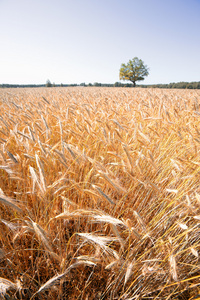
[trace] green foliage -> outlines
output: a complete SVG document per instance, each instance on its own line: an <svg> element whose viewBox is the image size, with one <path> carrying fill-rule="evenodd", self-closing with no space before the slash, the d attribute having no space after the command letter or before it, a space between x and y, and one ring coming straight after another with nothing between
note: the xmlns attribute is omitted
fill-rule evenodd
<svg viewBox="0 0 200 300"><path fill-rule="evenodd" d="M120 82L115 82L114 87L118 87L122 85L121 84Z"/></svg>
<svg viewBox="0 0 200 300"><path fill-rule="evenodd" d="M98 87L101 86L102 86L102 84L97 82L96 81L93 85Z"/></svg>
<svg viewBox="0 0 200 300"><path fill-rule="evenodd" d="M51 81L48 79L46 82L46 87L52 87Z"/></svg>
<svg viewBox="0 0 200 300"><path fill-rule="evenodd" d="M120 80L128 80L132 82L135 87L136 81L139 81L144 80L144 77L148 76L149 74L148 68L144 63L142 60L137 57L135 57L131 60L128 60L130 61L126 64L122 64L120 69L120 73L119 76Z"/></svg>
<svg viewBox="0 0 200 300"><path fill-rule="evenodd" d="M149 87L154 88L158 88L175 89L200 89L200 82L178 82L176 83L172 82L174 83L165 84L161 84L145 85L140 85L140 87L145 88Z"/></svg>

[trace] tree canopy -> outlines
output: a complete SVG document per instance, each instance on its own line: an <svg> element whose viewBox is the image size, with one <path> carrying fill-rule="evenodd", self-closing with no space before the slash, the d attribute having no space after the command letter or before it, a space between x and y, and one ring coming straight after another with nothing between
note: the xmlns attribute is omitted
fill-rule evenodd
<svg viewBox="0 0 200 300"><path fill-rule="evenodd" d="M132 82L134 86L136 85L136 81L140 81L145 79L143 78L149 75L149 68L145 65L143 61L137 57L135 57L131 60L128 60L130 61L126 64L122 64L120 70L120 72L119 76L120 80L128 80Z"/></svg>
<svg viewBox="0 0 200 300"><path fill-rule="evenodd" d="M46 87L52 87L51 81L48 79L46 82Z"/></svg>

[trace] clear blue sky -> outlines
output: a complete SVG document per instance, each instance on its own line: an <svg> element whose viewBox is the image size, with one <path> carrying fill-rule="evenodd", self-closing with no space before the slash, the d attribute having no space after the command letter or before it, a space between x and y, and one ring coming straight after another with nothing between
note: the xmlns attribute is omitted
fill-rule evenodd
<svg viewBox="0 0 200 300"><path fill-rule="evenodd" d="M126 63L135 56L141 58L150 69L150 74L142 83L150 84L157 83L166 83L182 81L200 81L200 0L65 0L0 0L0 83L36 84L45 83L47 79L56 83L73 83L92 82L113 83L119 80L119 70L121 63Z"/></svg>

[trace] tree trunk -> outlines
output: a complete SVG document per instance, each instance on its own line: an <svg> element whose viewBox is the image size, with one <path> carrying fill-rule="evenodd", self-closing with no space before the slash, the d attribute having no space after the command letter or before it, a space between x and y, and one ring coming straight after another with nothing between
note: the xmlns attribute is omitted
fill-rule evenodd
<svg viewBox="0 0 200 300"><path fill-rule="evenodd" d="M136 82L134 81L132 81L133 85L134 88L136 86Z"/></svg>

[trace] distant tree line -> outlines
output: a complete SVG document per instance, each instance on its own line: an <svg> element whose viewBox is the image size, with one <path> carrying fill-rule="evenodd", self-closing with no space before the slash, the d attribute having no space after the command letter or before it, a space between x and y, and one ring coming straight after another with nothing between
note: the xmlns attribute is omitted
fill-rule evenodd
<svg viewBox="0 0 200 300"><path fill-rule="evenodd" d="M78 86L78 84L56 84L52 83L54 84L0 84L0 88L30 88L47 87L63 87L74 86Z"/></svg>
<svg viewBox="0 0 200 300"><path fill-rule="evenodd" d="M137 87L146 88L157 88L174 89L200 89L200 81L198 82L181 82L165 84L160 84L144 85L137 85ZM131 84L124 84L120 82L117 82L113 85L116 87L133 87L133 85Z"/></svg>
<svg viewBox="0 0 200 300"><path fill-rule="evenodd" d="M39 87L45 87L45 84L37 84L39 85L33 84L0 84L0 88L25 88L32 87L30 88Z"/></svg>
<svg viewBox="0 0 200 300"><path fill-rule="evenodd" d="M165 84L161 84L137 85L137 87L146 88L157 88L176 89L174 88L181 89L200 89L200 81L198 82L181 82ZM116 82L113 84L111 84L101 83L96 82L92 84L90 82L88 85L84 83L81 83L80 86L89 86L106 87L133 87L135 86L131 83L126 83Z"/></svg>
<svg viewBox="0 0 200 300"><path fill-rule="evenodd" d="M126 83L116 82L114 84L100 83L96 82L87 84L86 83L76 84L58 84L52 83L48 80L45 84L0 84L0 88L27 88L48 87L68 87L73 86L73 87L77 86L81 86L85 87L89 86L102 87L133 87L134 85L130 83ZM141 85L137 85L137 87L146 88L155 88L176 89L200 89L200 81L198 82L181 82L165 84Z"/></svg>
<svg viewBox="0 0 200 300"><path fill-rule="evenodd" d="M140 87L144 87L145 89L145 87L160 88L178 89L200 89L200 81L198 82L181 82L165 84L161 84L145 85L140 85Z"/></svg>

